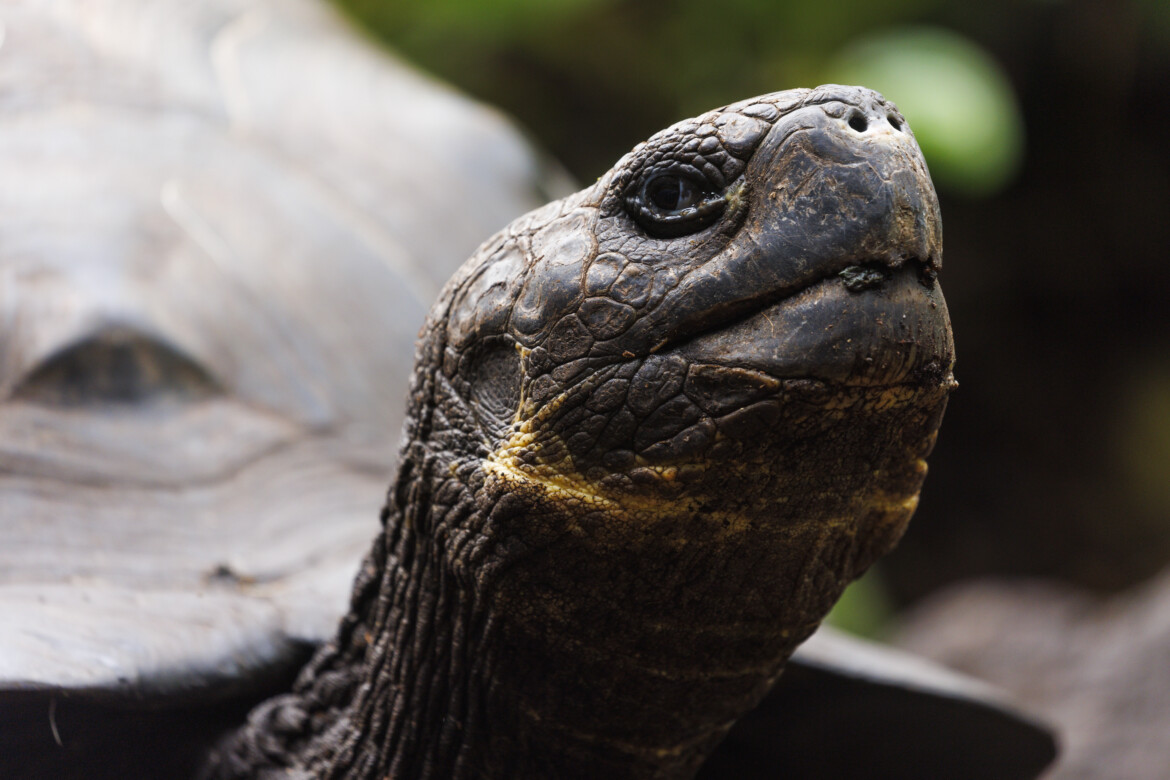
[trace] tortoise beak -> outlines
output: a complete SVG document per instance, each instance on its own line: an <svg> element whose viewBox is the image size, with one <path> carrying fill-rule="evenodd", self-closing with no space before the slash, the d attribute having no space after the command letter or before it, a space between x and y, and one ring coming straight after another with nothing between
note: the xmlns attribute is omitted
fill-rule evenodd
<svg viewBox="0 0 1170 780"><path fill-rule="evenodd" d="M866 92L853 104L836 101L806 108L776 125L756 153L762 182L756 197L757 205L768 207L754 209L758 222L746 225L763 254L778 261L782 272L823 274L840 272L843 264L878 260L893 267L912 259L936 274L942 262L942 225L938 201L922 154L906 121L873 93Z"/></svg>
<svg viewBox="0 0 1170 780"><path fill-rule="evenodd" d="M853 104L837 101L806 107L779 121L764 140L745 176L753 188L748 215L730 251L709 263L679 286L696 300L710 302L708 312L696 314L694 329L668 346L690 361L760 369L776 377L811 378L841 384L883 385L913 383L936 385L949 382L954 350L946 304L935 278L942 258L942 228L937 198L921 153L905 121L874 93L863 92Z"/></svg>

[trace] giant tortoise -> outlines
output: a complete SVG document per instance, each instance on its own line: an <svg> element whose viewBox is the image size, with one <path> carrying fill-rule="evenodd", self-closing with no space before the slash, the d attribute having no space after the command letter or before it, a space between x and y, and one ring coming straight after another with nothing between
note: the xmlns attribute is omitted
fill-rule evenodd
<svg viewBox="0 0 1170 780"><path fill-rule="evenodd" d="M950 776L1032 776L1051 756L1048 733L973 684L828 637L780 669L850 579L896 540L911 513L950 382L950 333L936 280L942 236L932 189L905 121L874 92L836 87L778 93L675 126L638 148L595 186L527 216L486 244L444 290L421 339L405 448L379 533L376 510L391 470L416 330L437 288L481 238L565 186L502 119L359 42L327 10L307 1L60 2L3 8L4 99L0 329L0 773L7 777L176 777L196 770L216 736L239 724L254 702L287 686L313 646L328 638L289 693L262 704L204 768L217 776L249 776L273 769L363 777L463 773L723 775L880 776L945 767ZM356 570L351 612L334 632ZM780 167L769 162L779 148L798 150Z"/></svg>

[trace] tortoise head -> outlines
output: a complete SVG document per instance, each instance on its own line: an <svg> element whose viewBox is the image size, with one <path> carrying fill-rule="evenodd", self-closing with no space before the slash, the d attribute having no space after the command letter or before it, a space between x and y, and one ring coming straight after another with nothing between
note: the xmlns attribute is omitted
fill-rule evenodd
<svg viewBox="0 0 1170 780"><path fill-rule="evenodd" d="M416 377L410 437L438 467L434 495L473 495L475 512L446 512L432 530L453 571L490 599L511 633L510 649L533 674L516 682L526 703L549 698L560 682L566 728L584 730L603 702L622 702L604 727L636 744L667 744L653 734L715 733L764 693L792 649L813 630L846 584L895 543L913 511L949 389L954 355L947 311L935 277L942 259L939 207L923 159L906 122L879 94L859 88L830 86L767 95L676 124L639 145L591 188L525 216L488 242L450 283L424 331L422 370ZM688 747L675 758L692 764L697 751Z"/></svg>

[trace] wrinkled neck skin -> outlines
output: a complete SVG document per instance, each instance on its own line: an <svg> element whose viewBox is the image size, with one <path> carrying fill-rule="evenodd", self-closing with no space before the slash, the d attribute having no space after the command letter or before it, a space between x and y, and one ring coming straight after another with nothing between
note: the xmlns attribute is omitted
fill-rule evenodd
<svg viewBox="0 0 1170 780"><path fill-rule="evenodd" d="M216 761L212 777L253 777L265 767L329 778L690 777L736 720L766 695L793 649L813 631L846 584L897 542L914 507L946 395L945 389L813 388L792 382L782 386L784 413L801 443L780 448L744 446L730 463L693 475L681 498L674 480L623 496L588 494L542 477L541 469L510 458L507 446L488 453L457 417L467 407L440 373L416 376L404 461L384 513L385 526L358 578L350 612L336 638L306 667L293 693L264 704ZM829 418L809 412L828 403L849 409Z"/></svg>

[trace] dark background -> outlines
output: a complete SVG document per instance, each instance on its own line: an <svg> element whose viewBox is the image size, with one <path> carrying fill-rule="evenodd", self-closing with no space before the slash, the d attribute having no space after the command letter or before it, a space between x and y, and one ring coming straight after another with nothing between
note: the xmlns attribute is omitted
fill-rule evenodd
<svg viewBox="0 0 1170 780"><path fill-rule="evenodd" d="M511 114L581 182L592 181L639 140L674 121L755 94L830 81L856 82L879 89L902 108L923 146L942 201L946 240L943 280L957 337L959 389L952 399L919 512L900 548L868 582L865 604L907 604L951 581L988 573L1053 577L1103 592L1131 586L1170 563L1170 268L1170 4L1162 0L991 0L980 4L918 0L821 0L817 3L687 0L338 0L354 20L420 67Z"/></svg>

